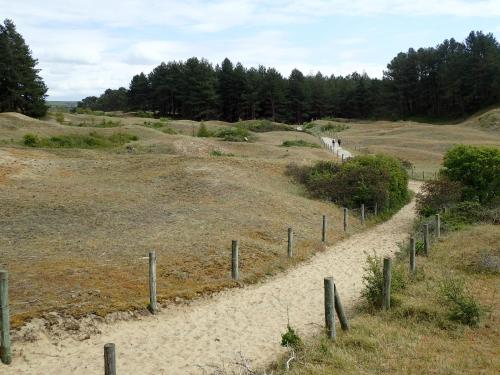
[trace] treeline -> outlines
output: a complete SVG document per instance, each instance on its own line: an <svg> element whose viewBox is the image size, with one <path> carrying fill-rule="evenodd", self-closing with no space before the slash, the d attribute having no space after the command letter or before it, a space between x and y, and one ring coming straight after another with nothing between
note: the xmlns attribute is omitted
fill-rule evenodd
<svg viewBox="0 0 500 375"><path fill-rule="evenodd" d="M161 64L148 74L141 73L133 77L128 90L122 87L117 90L108 89L99 97L86 97L77 106L96 110L111 111L118 110L141 111L153 111L158 115L198 120L205 119L218 119L228 121L243 119L265 118L283 122L298 123L328 116L352 118L371 118L402 119L414 117L437 118L459 118L500 102L500 45L492 34L485 34L479 31L470 33L463 43L450 39L435 47L415 49L411 48L405 53L399 53L388 65L382 79L371 78L365 74L354 73L345 77L341 76L305 75L295 68L288 77L283 77L275 68L246 68L239 63L235 65L227 58L221 64L214 67L205 59L191 58L184 62L175 61Z"/></svg>

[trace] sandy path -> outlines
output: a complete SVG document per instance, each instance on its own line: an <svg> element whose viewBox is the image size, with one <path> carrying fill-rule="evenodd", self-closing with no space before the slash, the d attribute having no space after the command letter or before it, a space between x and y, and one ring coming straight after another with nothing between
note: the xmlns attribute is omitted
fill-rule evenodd
<svg viewBox="0 0 500 375"><path fill-rule="evenodd" d="M344 303L347 307L352 306L362 287L362 270L366 258L365 253L375 251L380 255L392 254L398 249L397 244L407 237L414 215L414 202L406 206L389 221L361 233L354 235L300 266L262 284L222 292L214 297L200 300L187 305L168 308L156 316L148 316L135 321L123 321L98 326L103 333L84 341L77 341L71 338L58 340L47 337L33 343L20 343L15 346L13 364L8 367L0 365L0 374L52 374L103 374L103 344L113 341L117 347L118 373L123 374L199 374L203 371L197 365L208 369L210 365L233 362L240 351L257 365L263 365L272 361L283 350L280 346L280 334L285 331L287 323L287 306L289 306L291 324L303 335L315 333L323 324L323 277L334 276Z"/></svg>
<svg viewBox="0 0 500 375"><path fill-rule="evenodd" d="M329 137L321 137L321 140L325 147L338 157L342 158L343 155L345 159L350 158L352 157L352 153L344 149L340 146L339 145L337 141L333 145L333 139Z"/></svg>

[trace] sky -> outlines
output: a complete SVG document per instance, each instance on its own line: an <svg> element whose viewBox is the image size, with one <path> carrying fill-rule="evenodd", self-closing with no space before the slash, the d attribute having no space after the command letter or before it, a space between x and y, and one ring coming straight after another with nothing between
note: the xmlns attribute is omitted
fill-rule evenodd
<svg viewBox="0 0 500 375"><path fill-rule="evenodd" d="M386 66L397 53L413 48L434 46L446 39L453 38L462 42L471 30L480 30L493 33L500 41L500 0L277 0L273 1L253 0L77 0L0 0L0 21L6 18L13 20L39 62L40 74L49 88L49 100L77 100L90 95L99 95L107 88L128 87L132 76L141 72L148 73L162 61L183 60L193 56L206 58L215 65L227 57L235 63L240 62L246 67L262 65L274 67L287 77L295 67L305 74L314 74L319 70L325 75L346 75L355 71L375 77L381 77Z"/></svg>

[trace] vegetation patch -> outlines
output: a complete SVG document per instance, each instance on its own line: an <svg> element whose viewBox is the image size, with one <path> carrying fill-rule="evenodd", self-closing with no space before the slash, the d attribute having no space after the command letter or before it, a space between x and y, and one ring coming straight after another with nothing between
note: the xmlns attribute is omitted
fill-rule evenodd
<svg viewBox="0 0 500 375"><path fill-rule="evenodd" d="M87 135L77 134L73 134L45 137L39 137L33 134L26 134L23 138L23 144L29 147L52 148L81 148L85 149L108 148L122 145L132 141L138 140L137 136L126 133L118 133L108 136L101 135L95 132L92 132Z"/></svg>
<svg viewBox="0 0 500 375"><path fill-rule="evenodd" d="M213 150L210 154L211 156L220 157L232 157L236 155L232 153L226 153L222 151L218 150Z"/></svg>
<svg viewBox="0 0 500 375"><path fill-rule="evenodd" d="M250 141L250 133L247 129L239 127L233 127L231 128L224 128L219 130L215 132L215 136L224 140L224 141L239 142L246 142Z"/></svg>
<svg viewBox="0 0 500 375"><path fill-rule="evenodd" d="M390 211L398 209L408 202L410 195L407 188L408 184L408 177L400 162L396 159L386 155L368 155L359 156L340 165L336 163L327 161L321 161L312 166L299 166L292 164L287 167L286 173L297 181L305 185L311 195L334 202L345 207L358 207L362 204L377 204L380 212L384 210Z"/></svg>
<svg viewBox="0 0 500 375"><path fill-rule="evenodd" d="M287 140L282 143L283 148L284 147L306 147L315 148L319 148L321 147L317 144L305 141L306 140Z"/></svg>
<svg viewBox="0 0 500 375"><path fill-rule="evenodd" d="M253 132L261 132L282 131L292 131L295 129L291 126L280 123L276 123L269 120L249 120L247 121L241 121L236 124L237 127L243 128L249 130Z"/></svg>
<svg viewBox="0 0 500 375"><path fill-rule="evenodd" d="M339 124L331 123L329 122L328 124L321 126L321 131L326 132L330 131L331 132L340 132L346 130L350 128L350 126L343 123Z"/></svg>

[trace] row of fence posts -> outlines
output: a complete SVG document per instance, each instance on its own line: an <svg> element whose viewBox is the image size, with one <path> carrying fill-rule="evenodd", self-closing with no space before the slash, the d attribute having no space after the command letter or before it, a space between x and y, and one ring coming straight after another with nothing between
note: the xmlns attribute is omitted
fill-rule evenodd
<svg viewBox="0 0 500 375"><path fill-rule="evenodd" d="M1 316L0 325L1 334L0 339L0 359L5 364L10 364L12 360L10 337L10 322L8 296L8 271L0 271L0 312ZM324 278L325 296L325 319L329 337L333 339L336 337L333 311L335 310L339 318L343 330L349 330L349 325L343 309L339 294L332 277ZM157 275L156 271L157 263L157 258L155 250L149 253L149 295L150 299L148 308L152 314L158 313L157 290ZM116 375L115 344L109 343L104 346L105 370L105 375ZM231 275L233 280L239 280L239 245L237 240L232 240L231 251ZM289 258L293 258L293 230L290 226L288 229L287 254ZM323 243L327 243L327 232L328 228L327 215L322 215L322 232L321 239ZM348 209L344 207L343 226L344 231L348 231ZM365 205L361 204L360 224L365 224ZM375 214L377 214L377 206L375 203Z"/></svg>
<svg viewBox="0 0 500 375"><path fill-rule="evenodd" d="M426 179L429 180L433 178L436 179L438 178L438 173L437 171L433 172L428 172L422 171L422 180L425 181ZM415 168L411 168L411 178L418 178L418 175L414 169Z"/></svg>

